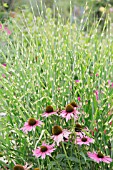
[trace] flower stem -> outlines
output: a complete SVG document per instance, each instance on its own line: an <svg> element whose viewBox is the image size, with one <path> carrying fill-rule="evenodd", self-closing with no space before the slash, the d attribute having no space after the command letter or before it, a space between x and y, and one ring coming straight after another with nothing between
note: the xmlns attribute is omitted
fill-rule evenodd
<svg viewBox="0 0 113 170"><path fill-rule="evenodd" d="M80 170L82 170L80 158L78 147L77 145L76 148L76 152L75 153L77 158L78 156L79 162L79 164ZM78 154L77 155L77 153L78 153Z"/></svg>
<svg viewBox="0 0 113 170"><path fill-rule="evenodd" d="M62 170L62 169L59 163L51 156L53 160L57 163L58 167Z"/></svg>
<svg viewBox="0 0 113 170"><path fill-rule="evenodd" d="M67 153L65 149L64 144L62 142L62 146L67 160L70 170L72 170L70 163L68 158Z"/></svg>

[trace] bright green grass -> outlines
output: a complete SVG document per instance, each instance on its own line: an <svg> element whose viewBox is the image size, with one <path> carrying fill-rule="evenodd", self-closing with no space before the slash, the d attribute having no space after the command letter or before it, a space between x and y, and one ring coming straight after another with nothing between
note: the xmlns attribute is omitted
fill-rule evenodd
<svg viewBox="0 0 113 170"><path fill-rule="evenodd" d="M98 125L98 132L95 132L95 145L90 147L89 147L91 151L101 149L105 155L110 155L113 159L113 152L108 146L113 144L112 138L113 134L112 126L109 126L109 122L112 117L107 115L112 106L113 100L113 88L108 88L108 80L113 81L113 47L112 36L108 30L105 30L101 33L98 32L98 23L93 26L89 33L84 32L81 26L79 27L75 24L71 24L69 20L65 24L59 14L57 25L55 19L51 17L49 9L45 20L41 15L34 20L33 19L33 14L23 13L9 23L9 28L12 29L12 34L9 38L2 34L2 38L7 38L7 45L0 52L4 60L7 64L7 67L0 66L0 74L5 74L7 78L1 78L0 85L4 86L0 90L0 105L1 111L7 112L7 116L1 119L3 128L0 126L1 131L0 144L0 148L2 153L9 162L8 167L11 170L13 166L13 160L17 163L25 165L25 162L32 163L34 168L39 167L44 170L49 168L57 170L59 168L53 168L49 158L44 161L39 160L32 156L32 150L34 149L36 142L40 137L42 128L45 131L39 143L46 139L49 144L49 140L48 134L51 130L51 125L56 122L63 126L63 125L68 126L59 119L54 120L48 119L46 120L41 118L41 114L44 112L46 105L52 105L56 109L60 108L63 109L70 101L74 101L78 103L78 105L82 104L80 111L85 113L79 118L79 122L85 121L85 125L90 129L94 129L96 126L96 120ZM37 128L36 134L23 135L23 132L19 130L30 117L39 118L45 122L45 126L41 128ZM89 168L87 163L85 163L85 168L81 162L81 167L85 169L89 169L93 168L98 169L102 168L102 170L111 169L113 165L113 162L109 165L101 164L98 165L92 161L86 160L89 164ZM94 92L97 88L99 92L99 99L97 103ZM76 75L80 81L80 84L75 83L75 79ZM81 98L81 102L76 101L79 94ZM99 77L96 77L96 73L98 73ZM106 134L103 134L104 130L106 130ZM56 155L53 155L54 159L56 159ZM0 161L1 166L4 164ZM110 108L108 108L108 104L110 104ZM36 135L35 137L31 135ZM76 167L78 168L78 163Z"/></svg>

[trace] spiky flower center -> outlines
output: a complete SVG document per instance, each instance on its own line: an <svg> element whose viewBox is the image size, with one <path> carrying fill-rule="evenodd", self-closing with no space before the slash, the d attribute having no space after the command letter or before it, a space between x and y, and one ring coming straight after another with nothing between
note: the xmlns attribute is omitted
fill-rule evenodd
<svg viewBox="0 0 113 170"><path fill-rule="evenodd" d="M46 112L49 113L53 112L53 107L51 106L47 106L46 108Z"/></svg>
<svg viewBox="0 0 113 170"><path fill-rule="evenodd" d="M98 152L97 157L100 158L104 158L104 155L100 152Z"/></svg>
<svg viewBox="0 0 113 170"><path fill-rule="evenodd" d="M63 140L65 141L69 140L67 138L63 137Z"/></svg>
<svg viewBox="0 0 113 170"><path fill-rule="evenodd" d="M14 170L25 170L23 166L21 165L15 165L13 169Z"/></svg>
<svg viewBox="0 0 113 170"><path fill-rule="evenodd" d="M66 112L69 113L73 112L74 110L73 106L70 104L69 103L66 107Z"/></svg>
<svg viewBox="0 0 113 170"><path fill-rule="evenodd" d="M60 115L61 111L61 108L58 108L57 114Z"/></svg>
<svg viewBox="0 0 113 170"><path fill-rule="evenodd" d="M86 136L85 138L84 136L81 140L84 142L88 141L87 140Z"/></svg>
<svg viewBox="0 0 113 170"><path fill-rule="evenodd" d="M58 135L62 133L62 128L61 127L56 125L56 127L55 125L52 129L52 134L54 135Z"/></svg>
<svg viewBox="0 0 113 170"><path fill-rule="evenodd" d="M36 124L36 120L34 118L30 118L28 121L28 123L31 127L32 126Z"/></svg>
<svg viewBox="0 0 113 170"><path fill-rule="evenodd" d="M75 128L75 132L81 132L82 130L82 126L80 124L76 124Z"/></svg>
<svg viewBox="0 0 113 170"><path fill-rule="evenodd" d="M40 149L41 147L41 152L45 152L49 149L45 146L41 146Z"/></svg>
<svg viewBox="0 0 113 170"><path fill-rule="evenodd" d="M72 107L77 107L77 104L75 102L71 102L70 105L74 106Z"/></svg>

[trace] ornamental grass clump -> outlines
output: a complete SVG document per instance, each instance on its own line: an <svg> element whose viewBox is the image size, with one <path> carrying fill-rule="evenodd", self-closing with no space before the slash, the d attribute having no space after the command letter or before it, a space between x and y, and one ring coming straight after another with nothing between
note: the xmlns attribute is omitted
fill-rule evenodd
<svg viewBox="0 0 113 170"><path fill-rule="evenodd" d="M57 11L57 18L51 14L51 10L47 8L43 14L42 10L39 16L35 16L32 9L31 13L27 7L18 14L15 18L11 18L7 23L0 25L0 72L0 153L0 169L21 170L25 170L29 169L33 170L80 170L101 169L103 170L112 169L113 165L113 153L112 149L113 145L113 120L112 116L113 110L113 90L112 86L113 78L112 74L113 70L113 59L112 55L113 49L112 32L111 28L107 29L110 23L106 21L106 29L99 33L98 27L99 23L94 23L87 33L85 29L88 25L89 20L86 16L85 10L80 25L77 26L76 20L72 21L71 9L70 12L70 20L65 22L59 12L59 8L54 5L54 12ZM2 31L6 24L11 30L11 35L7 36L7 30ZM26 162L33 166L28 166L24 163ZM84 19L88 21L84 23Z"/></svg>

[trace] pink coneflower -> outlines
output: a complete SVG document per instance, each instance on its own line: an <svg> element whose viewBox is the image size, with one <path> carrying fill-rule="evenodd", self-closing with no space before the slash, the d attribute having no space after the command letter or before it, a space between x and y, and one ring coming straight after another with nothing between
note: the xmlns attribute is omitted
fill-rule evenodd
<svg viewBox="0 0 113 170"><path fill-rule="evenodd" d="M100 76L98 75L100 74L96 73L96 77Z"/></svg>
<svg viewBox="0 0 113 170"><path fill-rule="evenodd" d="M0 24L0 30L2 30L2 24Z"/></svg>
<svg viewBox="0 0 113 170"><path fill-rule="evenodd" d="M79 83L81 81L79 80L75 80L76 83Z"/></svg>
<svg viewBox="0 0 113 170"><path fill-rule="evenodd" d="M9 35L11 35L11 31L9 30L7 26L5 26L4 29L7 33Z"/></svg>
<svg viewBox="0 0 113 170"><path fill-rule="evenodd" d="M110 126L111 125L113 124L113 120L112 119L108 122Z"/></svg>
<svg viewBox="0 0 113 170"><path fill-rule="evenodd" d="M83 126L78 123L75 125L75 131L77 135L84 134L86 134L83 132L88 132L90 130L88 128Z"/></svg>
<svg viewBox="0 0 113 170"><path fill-rule="evenodd" d="M27 123L26 121L24 125L21 129L22 131L26 133L29 131L31 131L31 130L36 128L36 126L41 126L43 123L39 120L35 120L34 118L30 118Z"/></svg>
<svg viewBox="0 0 113 170"><path fill-rule="evenodd" d="M111 80L108 80L108 85L112 84L111 83Z"/></svg>
<svg viewBox="0 0 113 170"><path fill-rule="evenodd" d="M2 66L6 67L8 65L5 63L3 63Z"/></svg>
<svg viewBox="0 0 113 170"><path fill-rule="evenodd" d="M79 102L81 99L79 95L78 100Z"/></svg>
<svg viewBox="0 0 113 170"><path fill-rule="evenodd" d="M25 166L19 165L21 164L16 164L13 169L14 170L29 170L32 166L31 164L28 168L28 166L27 162Z"/></svg>
<svg viewBox="0 0 113 170"><path fill-rule="evenodd" d="M75 125L75 132L82 132L83 126L78 123Z"/></svg>
<svg viewBox="0 0 113 170"><path fill-rule="evenodd" d="M113 83L112 81L111 87L113 88Z"/></svg>
<svg viewBox="0 0 113 170"><path fill-rule="evenodd" d="M69 104L76 108L77 107L79 106L77 105L74 101Z"/></svg>
<svg viewBox="0 0 113 170"><path fill-rule="evenodd" d="M59 126L57 125L52 128L52 132L53 136L52 135L53 140L57 143L58 147L60 142L64 142L66 138L67 141L68 139L68 138L71 133L71 131L70 133L67 129L63 129Z"/></svg>
<svg viewBox="0 0 113 170"><path fill-rule="evenodd" d="M4 74L1 75L3 76L1 77L6 78L6 75Z"/></svg>
<svg viewBox="0 0 113 170"><path fill-rule="evenodd" d="M77 103L73 101L73 102L70 103L70 105L72 105L75 109L78 108L82 108L80 107L82 106L80 102L79 105L75 104ZM79 112L79 114L80 114L80 113Z"/></svg>
<svg viewBox="0 0 113 170"><path fill-rule="evenodd" d="M93 152L89 152L87 153L89 157L98 163L103 162L108 163L112 162L112 160L109 156L105 156L100 152L96 153L96 152L91 153Z"/></svg>
<svg viewBox="0 0 113 170"><path fill-rule="evenodd" d="M37 157L37 158L40 157L43 159L45 159L46 155L51 156L51 153L55 150L54 145L55 144L49 145L48 145L44 142L43 141L42 146L39 147L33 151L33 155Z"/></svg>
<svg viewBox="0 0 113 170"><path fill-rule="evenodd" d="M4 29L1 23L0 25L0 30L7 32L8 35L11 35L11 32L7 26L4 27Z"/></svg>
<svg viewBox="0 0 113 170"><path fill-rule="evenodd" d="M62 117L66 119L66 122L72 118L76 119L75 120L79 117L76 115L80 113L76 110L75 106L74 108L71 104L68 104L66 107L66 109L61 111L61 115L60 113L61 117Z"/></svg>
<svg viewBox="0 0 113 170"><path fill-rule="evenodd" d="M42 117L48 117L52 115L56 114L58 113L54 111L52 106L48 106L47 105L46 110L42 115Z"/></svg>
<svg viewBox="0 0 113 170"><path fill-rule="evenodd" d="M83 145L89 145L90 143L94 143L94 139L87 136L85 136L81 134L80 133L78 138L78 135L75 141L75 144L81 145L85 144Z"/></svg>

